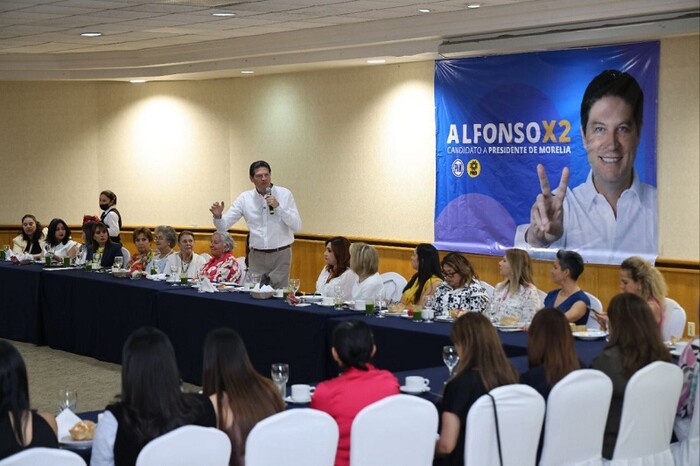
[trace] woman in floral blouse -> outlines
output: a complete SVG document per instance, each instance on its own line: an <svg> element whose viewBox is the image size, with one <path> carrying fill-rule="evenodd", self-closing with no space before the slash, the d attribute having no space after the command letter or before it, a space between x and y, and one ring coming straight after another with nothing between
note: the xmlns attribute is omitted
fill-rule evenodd
<svg viewBox="0 0 700 466"><path fill-rule="evenodd" d="M458 310L482 312L488 307L489 299L487 292L480 282L469 260L457 252L453 252L446 255L441 262L442 271L445 281L439 285L434 295L434 302L433 307L437 315L449 316L450 310Z"/></svg>
<svg viewBox="0 0 700 466"><path fill-rule="evenodd" d="M153 236L150 230L145 227L135 228L133 232L133 242L136 247L137 251L131 258L127 267L131 272L138 271L144 271L147 265L153 258L154 254L151 247Z"/></svg>
<svg viewBox="0 0 700 466"><path fill-rule="evenodd" d="M202 268L200 272L200 277L205 277L214 282L236 282L240 276L240 272L237 260L231 252L234 248L234 244L233 240L228 233L217 232L212 234L210 245L211 258Z"/></svg>
<svg viewBox="0 0 700 466"><path fill-rule="evenodd" d="M507 279L495 286L493 298L493 312L502 324L522 324L530 322L538 310L542 308L542 304L538 289L532 282L532 272L530 258L526 251L519 249L508 249L499 264L500 274Z"/></svg>

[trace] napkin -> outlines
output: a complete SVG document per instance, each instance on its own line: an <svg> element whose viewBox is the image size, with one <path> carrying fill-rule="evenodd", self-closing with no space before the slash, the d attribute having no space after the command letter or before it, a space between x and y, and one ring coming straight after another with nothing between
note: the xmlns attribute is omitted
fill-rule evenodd
<svg viewBox="0 0 700 466"><path fill-rule="evenodd" d="M78 422L82 420L69 409L64 409L56 418L57 425L58 431L57 435L59 440L66 436L70 436L69 430Z"/></svg>
<svg viewBox="0 0 700 466"><path fill-rule="evenodd" d="M255 285L255 287L251 290L254 292L264 293L267 292L275 292L275 289L269 285L263 285L261 288L259 283Z"/></svg>
<svg viewBox="0 0 700 466"><path fill-rule="evenodd" d="M208 278L205 277L200 280L199 285L199 292L203 292L212 293L217 292L216 288L214 287Z"/></svg>
<svg viewBox="0 0 700 466"><path fill-rule="evenodd" d="M162 273L164 274L158 274L152 275L150 274L146 275L146 278L150 280L159 281L167 280L166 279L166 274Z"/></svg>

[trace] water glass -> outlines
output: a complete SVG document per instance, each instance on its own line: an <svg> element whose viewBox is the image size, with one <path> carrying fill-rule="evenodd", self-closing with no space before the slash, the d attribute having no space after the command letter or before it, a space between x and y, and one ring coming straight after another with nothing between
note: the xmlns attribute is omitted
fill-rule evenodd
<svg viewBox="0 0 700 466"><path fill-rule="evenodd" d="M177 265L172 263L169 267L170 272L169 281L173 282L171 286L180 286L179 279L177 272Z"/></svg>
<svg viewBox="0 0 700 466"><path fill-rule="evenodd" d="M118 269L116 270L120 270L123 268L124 262L124 258L121 256L116 256L114 259L113 267L116 268Z"/></svg>
<svg viewBox="0 0 700 466"><path fill-rule="evenodd" d="M290 278L288 281L288 285L291 290L296 294L298 291L300 287L300 279L296 278Z"/></svg>
<svg viewBox="0 0 700 466"><path fill-rule="evenodd" d="M447 367L449 371L449 376L452 377L454 368L459 362L459 357L454 346L443 346L443 361Z"/></svg>
<svg viewBox="0 0 700 466"><path fill-rule="evenodd" d="M73 412L77 411L76 410L77 404L77 391L69 389L59 389L58 408L59 413L65 409L69 409Z"/></svg>
<svg viewBox="0 0 700 466"><path fill-rule="evenodd" d="M343 307L344 303L344 296L342 288L340 285L335 285L334 288L334 308L336 309L340 309Z"/></svg>
<svg viewBox="0 0 700 466"><path fill-rule="evenodd" d="M289 365L286 363L274 363L271 367L271 377L273 381L276 385L283 399L285 398L286 394L286 384L289 378Z"/></svg>
<svg viewBox="0 0 700 466"><path fill-rule="evenodd" d="M261 274L257 273L251 273L247 275L249 275L251 279L251 288L253 288L256 286L260 287L259 286L261 278Z"/></svg>

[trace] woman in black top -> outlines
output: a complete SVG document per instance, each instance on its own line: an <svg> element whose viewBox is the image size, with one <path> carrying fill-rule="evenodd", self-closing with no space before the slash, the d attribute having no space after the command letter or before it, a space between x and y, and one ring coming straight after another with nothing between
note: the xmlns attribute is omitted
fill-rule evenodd
<svg viewBox="0 0 700 466"><path fill-rule="evenodd" d="M101 267L111 267L114 262L114 258L118 256L123 256L123 252L119 243L113 243L109 236L107 226L101 222L96 222L93 226L91 242L87 249L87 261L91 261L96 253L101 255L100 263Z"/></svg>
<svg viewBox="0 0 700 466"><path fill-rule="evenodd" d="M53 415L31 411L30 408L26 367L20 354L10 343L4 340L0 340L0 460L28 448L37 447L58 448L56 422Z"/></svg>

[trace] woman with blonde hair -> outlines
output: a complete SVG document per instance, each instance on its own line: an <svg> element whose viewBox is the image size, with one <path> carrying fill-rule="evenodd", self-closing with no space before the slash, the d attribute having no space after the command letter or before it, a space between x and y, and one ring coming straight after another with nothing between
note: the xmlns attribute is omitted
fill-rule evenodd
<svg viewBox="0 0 700 466"><path fill-rule="evenodd" d="M374 301L378 294L383 294L384 290L383 281L381 276L378 272L379 257L375 248L362 242L357 243L352 243L350 247L350 269L356 274L358 278L357 282L353 285L352 294L352 299L357 300Z"/></svg>
<svg viewBox="0 0 700 466"><path fill-rule="evenodd" d="M478 398L499 386L518 383L518 374L508 360L496 331L487 318L481 313L470 312L462 315L453 324L451 337L460 358L454 375L446 384L442 403L440 436L436 446L436 457L440 458L439 465L464 465L466 418L471 407Z"/></svg>
<svg viewBox="0 0 700 466"><path fill-rule="evenodd" d="M495 286L493 300L493 310L495 315L504 323L514 324L530 322L535 314L542 306L538 290L532 282L532 271L530 258L526 251L519 249L508 249L499 264L499 272L506 279Z"/></svg>
<svg viewBox="0 0 700 466"><path fill-rule="evenodd" d="M657 323L661 327L664 317L663 313L664 307L664 302L667 292L667 286L665 280L660 272L652 264L637 256L633 256L623 261L620 267L620 287L622 291L639 295L645 300L651 309Z"/></svg>

